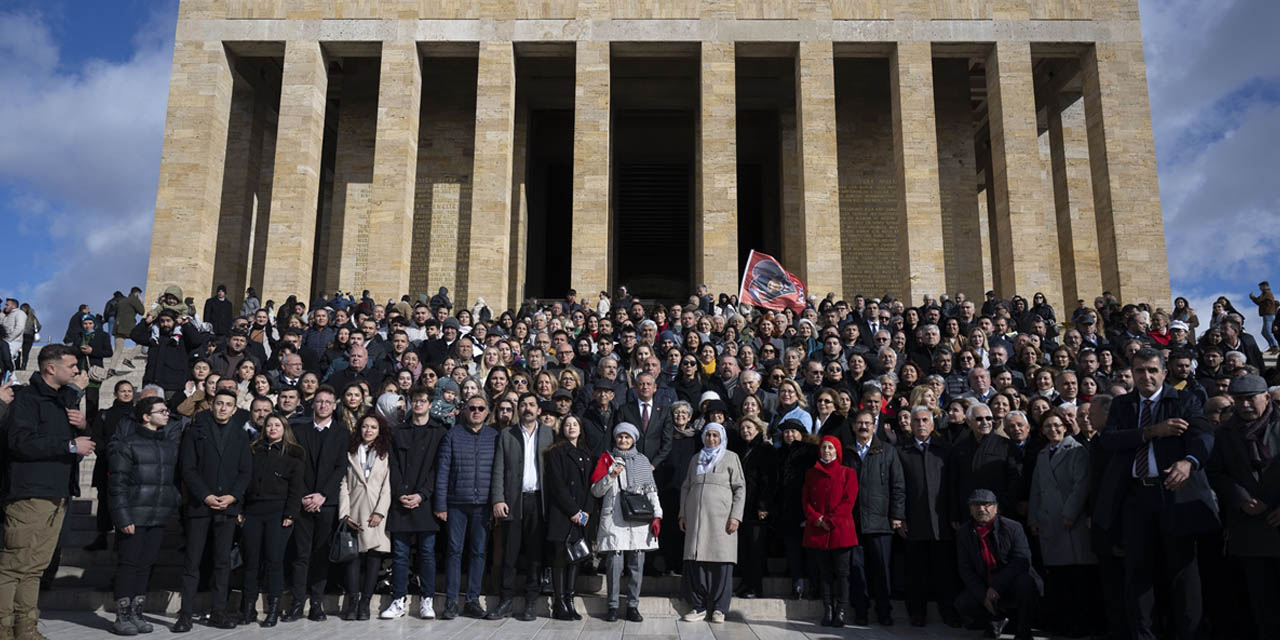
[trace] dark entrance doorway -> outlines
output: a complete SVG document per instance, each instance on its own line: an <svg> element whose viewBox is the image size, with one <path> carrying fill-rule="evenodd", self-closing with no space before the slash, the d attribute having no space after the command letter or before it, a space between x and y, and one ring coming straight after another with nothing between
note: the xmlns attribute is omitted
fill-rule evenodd
<svg viewBox="0 0 1280 640"><path fill-rule="evenodd" d="M617 285L626 285L633 295L646 298L681 298L690 291L691 228L694 176L694 112L679 110L628 110L615 112L613 128L614 146L613 158L614 270Z"/></svg>
<svg viewBox="0 0 1280 640"><path fill-rule="evenodd" d="M573 175L572 162L573 112L569 110L531 110L529 124L529 139L526 191L528 203L528 223L525 297L545 298L563 296L570 286L570 264L572 232Z"/></svg>

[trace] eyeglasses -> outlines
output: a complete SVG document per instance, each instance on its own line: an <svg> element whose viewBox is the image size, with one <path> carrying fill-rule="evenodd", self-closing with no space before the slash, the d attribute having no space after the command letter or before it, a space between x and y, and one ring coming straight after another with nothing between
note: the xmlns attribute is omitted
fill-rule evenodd
<svg viewBox="0 0 1280 640"><path fill-rule="evenodd" d="M823 398L818 400L819 405L820 404L834 404L833 401L827 398Z"/></svg>
<svg viewBox="0 0 1280 640"><path fill-rule="evenodd" d="M334 400L323 400L317 399L312 402L316 405L320 405L324 406L337 404Z"/></svg>
<svg viewBox="0 0 1280 640"><path fill-rule="evenodd" d="M167 408L163 408L149 412L152 415L166 415L170 414L170 410Z"/></svg>

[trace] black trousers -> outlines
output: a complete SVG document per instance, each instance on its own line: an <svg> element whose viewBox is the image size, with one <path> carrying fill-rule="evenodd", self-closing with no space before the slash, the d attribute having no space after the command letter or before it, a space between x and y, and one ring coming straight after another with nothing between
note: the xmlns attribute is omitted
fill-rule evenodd
<svg viewBox="0 0 1280 640"><path fill-rule="evenodd" d="M309 596L313 602L322 601L329 571L329 550L330 542L336 526L337 507L326 504L317 512L302 511L293 525L294 557L291 576L291 591L295 602L301 602Z"/></svg>
<svg viewBox="0 0 1280 640"><path fill-rule="evenodd" d="M348 562L346 568L346 589L348 599L362 593L363 598L372 599L384 556L383 552L369 551L362 553L356 558Z"/></svg>
<svg viewBox="0 0 1280 640"><path fill-rule="evenodd" d="M1192 640L1200 621L1202 602L1194 536L1171 536L1160 528L1160 515L1165 501L1173 498L1161 487L1144 487L1134 484L1125 499L1123 507L1123 531L1127 619L1131 636L1136 640L1156 640L1151 626L1155 608L1155 577L1159 574L1168 587L1171 628L1172 636L1180 640Z"/></svg>
<svg viewBox="0 0 1280 640"><path fill-rule="evenodd" d="M752 521L744 521L740 529L740 570L743 586L761 595L763 584L763 579L766 573L768 556L768 533L769 527L766 522L756 520ZM682 545L679 551L684 551Z"/></svg>
<svg viewBox="0 0 1280 640"><path fill-rule="evenodd" d="M525 598L534 598L540 591L540 580L546 534L545 523L539 492L523 493L521 510L505 525L506 533L503 552L501 590L500 595L503 600L514 598L517 572L517 566L522 558L528 562L525 585Z"/></svg>
<svg viewBox="0 0 1280 640"><path fill-rule="evenodd" d="M1106 637L1110 640L1127 640L1129 636L1125 601L1124 578L1124 556L1117 555L1109 533L1098 530L1092 535L1093 547L1098 559L1098 578L1100 582L1103 605L1100 612L1104 620L1093 623L1096 629L1106 628Z"/></svg>
<svg viewBox="0 0 1280 640"><path fill-rule="evenodd" d="M827 550L813 549L807 549L812 564L818 567L821 592L824 604L840 607L845 606L848 600L848 595L851 547Z"/></svg>
<svg viewBox="0 0 1280 640"><path fill-rule="evenodd" d="M807 552L802 543L803 537L801 528L788 526L783 529L782 537L789 574L793 581L802 580L808 580L812 586L818 581L818 575L817 566L812 562L813 556Z"/></svg>
<svg viewBox="0 0 1280 640"><path fill-rule="evenodd" d="M850 580L851 590L851 603L859 616L866 615L873 600L878 615L886 616L891 614L892 608L890 601L890 565L892 550L892 534L863 534L859 536L860 546L854 548L850 554L851 566Z"/></svg>
<svg viewBox="0 0 1280 640"><path fill-rule="evenodd" d="M1013 618L1018 635L1030 635L1033 626L1039 594L1035 583L1029 572L1016 577L1011 587L999 592L1000 596L996 609L1001 615ZM955 609L961 614L979 621L989 621L993 618L983 604L986 596L985 590L977 591L966 589L955 599Z"/></svg>
<svg viewBox="0 0 1280 640"><path fill-rule="evenodd" d="M260 574L264 572L268 597L278 598L282 596L284 585L284 561L286 545L293 531L293 527L283 527L283 511L266 515L246 515L242 530L242 544L244 564L243 591L245 597L256 599L260 592Z"/></svg>
<svg viewBox="0 0 1280 640"><path fill-rule="evenodd" d="M1258 638L1273 640L1280 637L1280 559L1249 557L1240 559L1243 567Z"/></svg>
<svg viewBox="0 0 1280 640"><path fill-rule="evenodd" d="M685 535L678 526L662 526L659 536L659 552L646 554L646 564L651 565L658 556L662 557L665 571L683 571L684 560L683 554ZM664 513L678 514L680 510L680 490L676 488L659 491L659 501ZM592 516L589 528L598 531L596 515Z"/></svg>
<svg viewBox="0 0 1280 640"><path fill-rule="evenodd" d="M936 599L940 611L945 617L955 611L953 605L958 583L955 544L953 540L935 540L917 541L907 540L904 552L907 567L906 584L906 607L910 616L926 616L928 602L931 598Z"/></svg>
<svg viewBox="0 0 1280 640"><path fill-rule="evenodd" d="M151 571L161 547L165 531L165 526L135 527L135 532L132 536L121 533L117 536L117 570L114 595L116 599L127 598L146 595Z"/></svg>
<svg viewBox="0 0 1280 640"><path fill-rule="evenodd" d="M1078 634L1085 635L1102 629L1095 628L1102 603L1099 591L1099 575L1096 565L1054 565L1045 567L1045 605L1051 630L1058 633Z"/></svg>
<svg viewBox="0 0 1280 640"><path fill-rule="evenodd" d="M190 613L199 585L201 564L207 542L212 534L212 579L210 583L212 594L212 610L217 611L226 609L231 568L231 553L236 527L236 518L221 513L209 516L187 517L186 522L186 540L181 609L181 613Z"/></svg>

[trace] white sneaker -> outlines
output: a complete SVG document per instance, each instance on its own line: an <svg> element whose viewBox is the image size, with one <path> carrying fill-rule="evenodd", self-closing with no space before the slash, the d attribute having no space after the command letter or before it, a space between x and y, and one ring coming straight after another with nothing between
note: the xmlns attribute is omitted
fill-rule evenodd
<svg viewBox="0 0 1280 640"><path fill-rule="evenodd" d="M682 616L681 620L685 622L698 622L704 620L706 615L705 611L701 611L691 610Z"/></svg>
<svg viewBox="0 0 1280 640"><path fill-rule="evenodd" d="M391 603L379 616L380 619L394 619L406 616L405 597L394 599Z"/></svg>
<svg viewBox="0 0 1280 640"><path fill-rule="evenodd" d="M712 612L710 621L713 623L724 623L725 619L725 614L722 612L717 610Z"/></svg>
<svg viewBox="0 0 1280 640"><path fill-rule="evenodd" d="M433 597L422 597L420 600L420 616L422 619L431 620L436 618L436 617L433 605Z"/></svg>

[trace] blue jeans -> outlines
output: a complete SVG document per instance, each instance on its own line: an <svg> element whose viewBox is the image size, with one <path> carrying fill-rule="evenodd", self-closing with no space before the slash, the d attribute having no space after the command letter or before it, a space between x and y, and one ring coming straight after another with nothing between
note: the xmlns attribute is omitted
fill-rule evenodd
<svg viewBox="0 0 1280 640"><path fill-rule="evenodd" d="M1277 340L1272 331L1272 327L1276 317L1273 313L1273 315L1262 315L1263 326L1262 333L1269 347L1277 347Z"/></svg>
<svg viewBox="0 0 1280 640"><path fill-rule="evenodd" d="M391 583L393 600L407 596L408 572L411 552L415 545L419 556L415 569L421 583L423 597L433 597L435 590L436 567L435 548L435 533L423 532L397 532L392 534L392 578Z"/></svg>
<svg viewBox="0 0 1280 640"><path fill-rule="evenodd" d="M448 551L446 563L446 601L455 601L461 585L461 570L464 542L470 555L468 567L467 601L478 601L485 567L487 532L486 523L489 513L487 504L474 505L448 505Z"/></svg>

